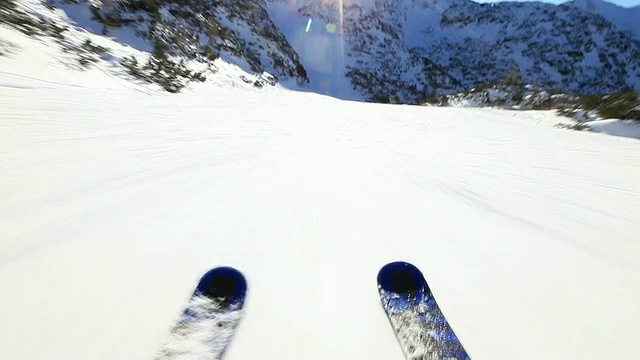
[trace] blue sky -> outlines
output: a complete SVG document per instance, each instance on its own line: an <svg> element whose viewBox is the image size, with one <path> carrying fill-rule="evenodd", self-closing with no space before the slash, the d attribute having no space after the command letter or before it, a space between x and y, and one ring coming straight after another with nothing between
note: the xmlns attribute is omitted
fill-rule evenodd
<svg viewBox="0 0 640 360"><path fill-rule="evenodd" d="M621 6L627 7L631 7L640 5L640 0L604 0ZM568 0L546 0L542 2L554 3L552 4L558 4L566 2ZM473 1L482 2L497 2L499 1L487 0L475 0ZM528 1L526 0L509 0L512 1Z"/></svg>

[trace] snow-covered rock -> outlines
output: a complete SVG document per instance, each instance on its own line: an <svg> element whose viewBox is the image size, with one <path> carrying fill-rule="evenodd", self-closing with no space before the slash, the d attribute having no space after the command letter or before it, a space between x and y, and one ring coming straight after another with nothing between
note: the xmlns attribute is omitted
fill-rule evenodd
<svg viewBox="0 0 640 360"><path fill-rule="evenodd" d="M124 28L132 29L137 37L147 42L146 50L153 51L154 55L160 51L169 55L207 63L221 57L228 62L238 64L248 72L259 72L266 71L282 79L291 79L303 86L309 82L298 56L269 17L263 2L247 0L221 0L211 1L189 0L156 0L152 1L112 0L95 1L91 0L51 0L52 4L61 8L77 23L93 32L99 32L105 35L117 35ZM131 41L131 37L127 37L127 41Z"/></svg>
<svg viewBox="0 0 640 360"><path fill-rule="evenodd" d="M623 31L627 33L636 39L640 41L640 21L637 20L640 18L640 4L629 8L620 6L603 0L574 0L567 3L567 4L594 14L600 15L617 26Z"/></svg>
<svg viewBox="0 0 640 360"><path fill-rule="evenodd" d="M269 0L267 5L271 14L288 39L299 38L305 19L312 19L318 31L309 41L320 39L311 60L317 62L321 53L323 62L332 61L328 66L337 77L346 74L351 85L371 100L380 101L393 97L405 102L418 102L431 95L458 92L479 84L500 82L514 69L518 69L524 82L582 93L606 93L628 88L640 89L640 43L607 19L568 5L554 5L534 2L518 3L479 4L469 0L429 1L407 0L377 0L372 2L353 0L325 2L313 0ZM296 51L307 51L308 41L291 42ZM298 20L301 26L289 29L286 24ZM334 25L338 25L335 32L324 31ZM289 16L278 16L284 10ZM332 41L340 46L327 46ZM327 56L328 52L337 56Z"/></svg>
<svg viewBox="0 0 640 360"><path fill-rule="evenodd" d="M537 2L480 4L469 0L349 0L335 1L313 0L156 0L152 1L112 0L101 2L85 0L51 0L54 5L62 7L79 25L99 33L104 32L116 37L126 28L138 39L127 38L134 47L154 52L159 46L170 54L206 62L219 56L251 73L270 72L281 84L307 87L311 90L344 98L361 98L378 102L420 103L430 96L457 93L481 84L501 82L514 71L518 71L524 83L538 84L543 87L579 93L610 93L630 88L640 91L640 42L620 16L604 16L618 8L602 1L584 0L569 4L555 5ZM636 19L633 8L625 18ZM100 21L92 26L87 17ZM79 6L85 8L81 16L77 16Z"/></svg>

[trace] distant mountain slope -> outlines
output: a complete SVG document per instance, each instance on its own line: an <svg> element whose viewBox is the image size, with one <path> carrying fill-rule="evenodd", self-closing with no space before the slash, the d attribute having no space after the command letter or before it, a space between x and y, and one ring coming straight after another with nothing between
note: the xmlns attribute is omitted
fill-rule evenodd
<svg viewBox="0 0 640 360"><path fill-rule="evenodd" d="M630 8L623 7L612 3L600 0L574 0L566 4L592 13L600 15L618 27L623 31L629 34L637 40L640 40L640 5Z"/></svg>
<svg viewBox="0 0 640 360"><path fill-rule="evenodd" d="M129 0L51 0L51 4L61 8L82 26L92 31L116 37L125 30L134 35L122 39L139 49L151 52L156 62L145 65L157 74L169 69L169 76L181 76L187 72L181 63L184 59L208 64L219 57L250 72L269 72L286 84L340 97L381 102L420 103L432 95L455 93L477 85L498 83L515 73L526 83L579 93L610 93L630 88L640 90L640 41L621 26L625 24L582 9L611 14L618 8L608 3L589 0L556 6L539 2L482 4L466 0ZM181 62L167 67L163 62L166 57ZM638 8L629 9L628 20ZM199 80L197 73L189 76Z"/></svg>
<svg viewBox="0 0 640 360"><path fill-rule="evenodd" d="M611 92L626 88L640 88L640 43L606 19L569 5L558 6L540 3L511 3L481 4L468 0L350 0L327 2L312 0L270 0L267 4L271 16L297 52L310 54L309 43L316 45L306 61L316 61L334 73L344 71L352 87L374 101L398 100L402 102L416 102L428 95L459 91L481 83L494 83L502 80L515 69L519 71L524 82L583 93ZM300 40L305 19L311 19L315 27ZM293 18L301 25L294 28L288 27Z"/></svg>

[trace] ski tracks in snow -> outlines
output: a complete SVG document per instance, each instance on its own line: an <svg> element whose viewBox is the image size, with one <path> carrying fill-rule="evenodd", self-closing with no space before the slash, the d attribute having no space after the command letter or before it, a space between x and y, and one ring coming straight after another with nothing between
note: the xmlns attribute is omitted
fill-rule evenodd
<svg viewBox="0 0 640 360"><path fill-rule="evenodd" d="M637 218L640 213L639 143L633 140L556 129L539 125L538 114L470 109L447 109L356 103L307 94L278 91L261 94L235 89L206 88L177 96L148 96L132 90L115 91L61 87L55 89L0 89L0 97L11 100L0 108L0 227L0 275L7 295L1 303L3 323L42 324L12 328L0 354L15 358L43 357L75 360L90 354L96 359L149 357L160 345L201 271L221 263L240 267L250 280L245 319L229 352L229 359L334 358L400 359L402 355L379 307L374 279L379 267L390 260L405 259L422 268L448 319L473 358L510 359L594 359L635 354L634 336L639 322L640 273ZM9 312L19 306L31 309L26 317ZM135 329L135 335L121 335L125 328ZM33 339L40 339L41 347L29 347Z"/></svg>

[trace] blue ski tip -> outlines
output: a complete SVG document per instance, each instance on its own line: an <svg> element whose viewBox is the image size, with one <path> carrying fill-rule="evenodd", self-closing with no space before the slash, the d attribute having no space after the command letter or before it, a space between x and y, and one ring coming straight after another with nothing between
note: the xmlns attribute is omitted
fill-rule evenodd
<svg viewBox="0 0 640 360"><path fill-rule="evenodd" d="M378 274L377 279L378 284L383 290L399 294L412 294L422 290L426 293L430 293L429 289L423 275L419 269L413 265L409 263L401 261L397 261L388 264L382 267Z"/></svg>
<svg viewBox="0 0 640 360"><path fill-rule="evenodd" d="M235 268L225 266L212 269L203 275L194 293L197 295L203 295L209 298L224 300L224 302L231 303L243 302L245 298L247 289L247 283L243 274Z"/></svg>

